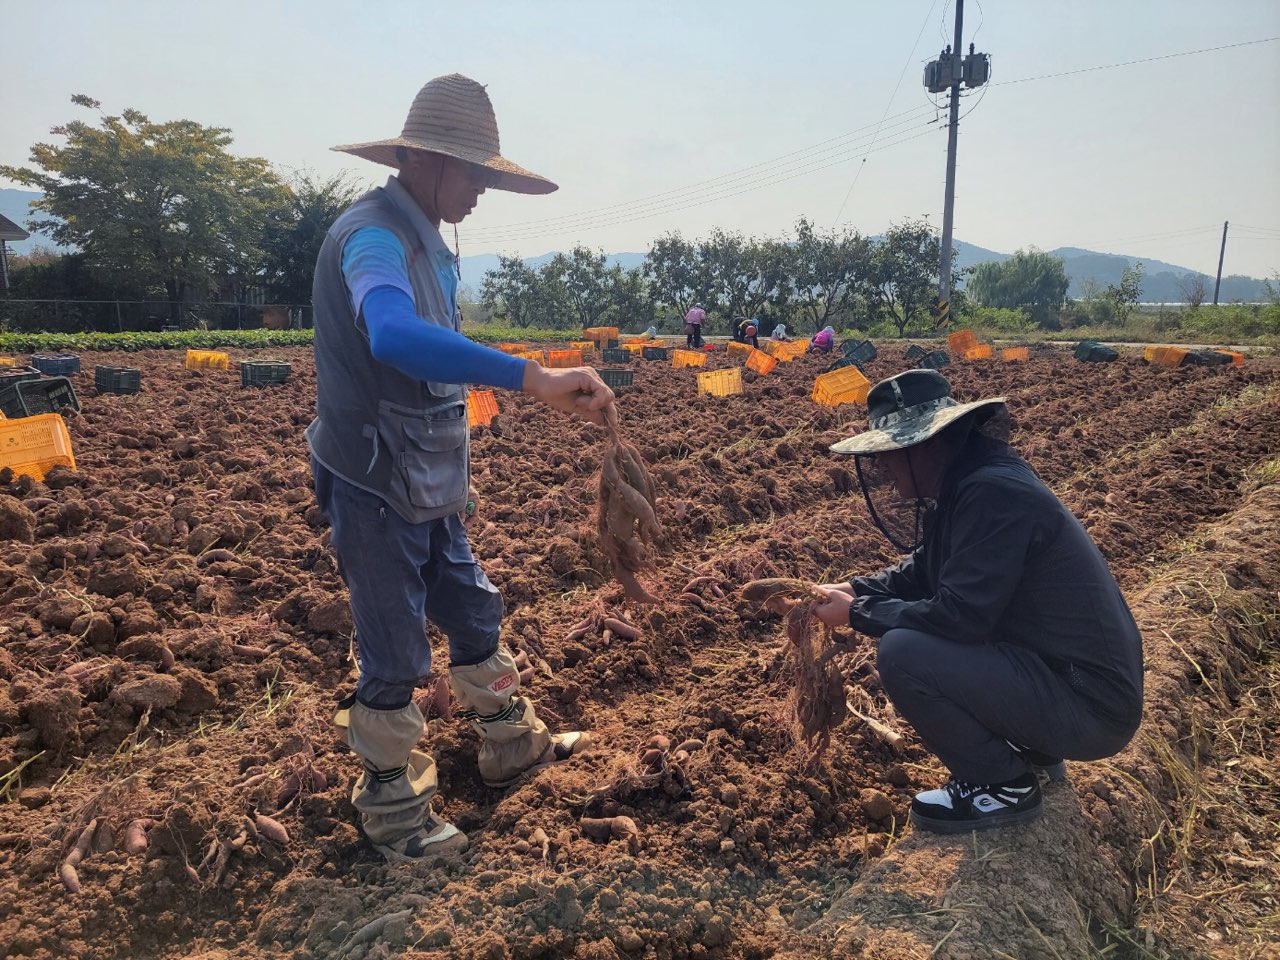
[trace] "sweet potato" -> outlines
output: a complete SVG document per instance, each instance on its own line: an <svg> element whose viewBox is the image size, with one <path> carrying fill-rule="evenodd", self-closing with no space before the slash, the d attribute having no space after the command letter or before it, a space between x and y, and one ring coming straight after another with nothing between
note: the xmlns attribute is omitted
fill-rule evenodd
<svg viewBox="0 0 1280 960"><path fill-rule="evenodd" d="M655 603L659 600L640 584L636 573L653 567L645 547L655 545L663 533L657 514L657 503L652 480L638 451L620 437L615 416L610 416L610 438L602 461L597 508L597 525L601 548L626 596L635 602Z"/></svg>
<svg viewBox="0 0 1280 960"><path fill-rule="evenodd" d="M287 845L289 841L289 836L285 827L277 821L270 817L259 813L255 815L254 824L260 835L282 846Z"/></svg>
<svg viewBox="0 0 1280 960"><path fill-rule="evenodd" d="M127 824L123 833L122 848L126 854L135 855L145 852L148 847L149 842L147 834L147 830L154 826L157 821L149 818L139 818L131 821Z"/></svg>
<svg viewBox="0 0 1280 960"><path fill-rule="evenodd" d="M70 892L74 894L80 893L82 888L77 870L78 866L89 851L92 843L94 833L100 821L96 818L84 827L74 845L59 868L59 877Z"/></svg>
<svg viewBox="0 0 1280 960"><path fill-rule="evenodd" d="M602 626L610 630L616 635L625 639L635 640L641 638L641 632L639 629L613 617L607 617L602 620Z"/></svg>

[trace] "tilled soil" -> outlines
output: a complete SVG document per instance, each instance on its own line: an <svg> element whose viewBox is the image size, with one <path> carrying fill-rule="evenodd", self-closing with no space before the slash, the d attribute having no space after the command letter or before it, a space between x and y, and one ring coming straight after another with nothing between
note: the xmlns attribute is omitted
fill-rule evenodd
<svg viewBox="0 0 1280 960"><path fill-rule="evenodd" d="M868 520L850 466L827 453L829 443L866 427L862 405L821 408L811 401L812 380L827 361L809 356L747 381L743 397L696 397L694 371L635 361L635 386L619 394L624 433L652 467L666 539L648 587L665 601L655 608L627 605L595 540L594 512L604 432L503 393L494 427L472 432L473 478L482 502L471 532L475 552L508 603L506 639L539 665L529 692L553 729L591 728L601 744L592 755L506 792L484 788L475 768L476 735L421 692L441 779L441 811L473 838L463 863L389 869L359 836L348 796L359 767L328 726L334 700L350 687L352 627L322 518L312 499L303 430L313 414L314 376L310 350L273 351L294 365L287 385L241 389L235 372L187 373L177 352L85 355L76 383L85 411L70 421L78 472L55 470L43 485L0 473L0 745L8 775L0 785L0 943L12 957L383 956L414 950L437 957L766 957L797 941L896 842L911 795L942 774L889 707L876 679L873 642L860 637L840 659L855 707L906 738L902 745L854 717L820 755L798 740L789 717L781 619L737 599L736 586L764 575L827 581L877 569L895 556ZM1020 427L1014 441L1091 531L1131 594L1184 557L1188 539L1234 512L1280 451L1280 371L1275 364L1163 370L1129 358L1107 365L1076 363L1065 350L1036 350L1028 363L980 362L946 368L960 399L1005 395ZM94 396L94 363L140 366L144 385L138 396ZM639 833L597 838L581 820L629 816ZM902 346L886 345L867 371L873 379L905 369ZM127 852L126 826L150 819L146 851ZM1088 815L1123 833L1122 814L1091 799ZM92 823L71 887L61 866ZM655 735L674 745L660 763L641 762ZM636 627L636 639L603 627L610 615ZM435 636L436 676L447 666L447 644Z"/></svg>

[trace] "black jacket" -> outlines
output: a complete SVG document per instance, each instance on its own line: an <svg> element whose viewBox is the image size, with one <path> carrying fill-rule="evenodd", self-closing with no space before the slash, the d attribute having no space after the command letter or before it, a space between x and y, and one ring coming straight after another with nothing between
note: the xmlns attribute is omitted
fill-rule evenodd
<svg viewBox="0 0 1280 960"><path fill-rule="evenodd" d="M849 620L853 629L878 637L893 628L910 628L967 644L1016 643L1035 652L1115 721L1135 722L1141 713L1143 671L1141 637L1131 613L1102 555L1083 527L1022 459L1003 445L975 436L945 479L937 504L925 517L923 545L899 563L877 575L853 579L855 598Z"/></svg>

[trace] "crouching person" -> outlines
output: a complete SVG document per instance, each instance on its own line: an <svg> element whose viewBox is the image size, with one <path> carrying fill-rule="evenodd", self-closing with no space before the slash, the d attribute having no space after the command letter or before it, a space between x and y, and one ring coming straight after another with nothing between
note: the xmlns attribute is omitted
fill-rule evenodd
<svg viewBox="0 0 1280 960"><path fill-rule="evenodd" d="M401 137L337 148L397 168L384 186L368 192L339 217L322 242L314 279L317 416L307 431L317 500L332 528L332 545L350 594L361 668L357 687L339 705L335 722L364 768L351 794L366 835L389 862L410 862L466 849L467 837L431 811L438 778L432 757L419 747L425 722L411 695L431 667L428 618L447 635L450 655L449 684L463 712L480 736L479 769L486 784L503 788L582 751L590 740L584 732L552 734L520 691L520 666L499 640L504 603L472 555L465 524L476 515L476 496L470 488L466 383L522 390L551 407L601 424L614 395L590 369L547 369L474 343L459 333L456 260L440 236L440 222L457 223L470 213L485 188L547 194L557 186L501 157L493 109L482 85L454 74L428 82L415 99Z"/></svg>
<svg viewBox="0 0 1280 960"><path fill-rule="evenodd" d="M852 455L871 518L906 558L881 573L819 588L828 597L814 612L829 627L849 627L878 638L878 668L883 687L897 709L952 774L942 787L916 795L909 816L918 828L949 834L1029 822L1043 812L1040 778L1065 779L1064 759L1093 760L1114 755L1130 741L1140 722L1143 678L1142 637L1103 556L1079 522L1007 443L1011 422L1003 397L958 404L945 377L935 371L912 370L876 384L867 397L870 430L832 446L835 454Z"/></svg>

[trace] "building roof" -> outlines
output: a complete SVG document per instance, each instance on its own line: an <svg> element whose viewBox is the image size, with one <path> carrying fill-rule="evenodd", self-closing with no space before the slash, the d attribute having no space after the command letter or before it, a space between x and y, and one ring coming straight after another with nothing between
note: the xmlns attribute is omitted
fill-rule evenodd
<svg viewBox="0 0 1280 960"><path fill-rule="evenodd" d="M28 238L30 234L12 221L0 214L0 240L9 241L15 241L24 240Z"/></svg>

